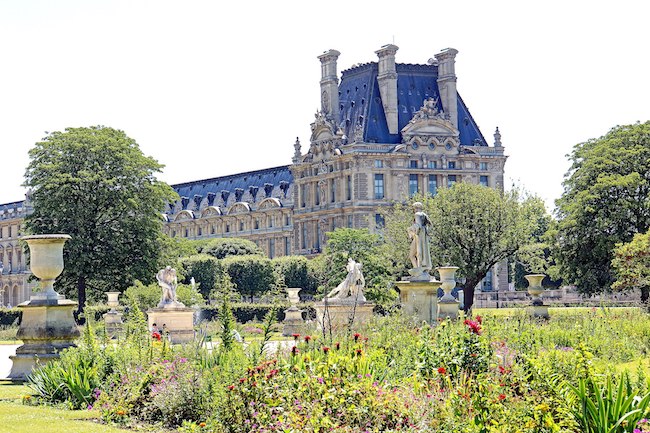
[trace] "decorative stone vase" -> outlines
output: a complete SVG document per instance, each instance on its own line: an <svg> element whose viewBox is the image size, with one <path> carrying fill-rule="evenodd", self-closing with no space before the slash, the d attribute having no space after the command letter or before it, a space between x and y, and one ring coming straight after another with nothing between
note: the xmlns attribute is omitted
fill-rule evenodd
<svg viewBox="0 0 650 433"><path fill-rule="evenodd" d="M437 270L440 273L441 287L444 292L438 303L438 318L441 319L449 318L454 319L458 318L459 308L459 301L456 300L451 293L456 286L455 272L460 268L454 266L447 266L443 267L438 267Z"/></svg>
<svg viewBox="0 0 650 433"><path fill-rule="evenodd" d="M52 300L63 299L54 290L53 285L56 278L60 275L64 268L63 257L63 249L65 242L72 238L68 235L64 234L47 234L45 235L35 235L22 237L21 239L27 242L30 252L30 266L31 272L41 281L42 292L36 295L35 298Z"/></svg>
<svg viewBox="0 0 650 433"><path fill-rule="evenodd" d="M121 293L119 292L106 292L107 298L107 305L113 310L117 307L119 306L119 302L118 298Z"/></svg>
<svg viewBox="0 0 650 433"><path fill-rule="evenodd" d="M17 334L17 338L23 341L23 345L17 348L16 355L10 357L13 363L9 378L16 380L24 380L36 365L42 365L50 360L58 358L61 351L74 345L74 340L78 338L80 334L73 317L73 311L78 304L55 292L53 286L54 280L63 272L63 244L72 237L62 234L27 236L20 239L26 241L30 249L30 266L33 274L40 279L43 291L35 295L28 301L17 306L22 310L22 319Z"/></svg>
<svg viewBox="0 0 650 433"><path fill-rule="evenodd" d="M293 306L297 305L300 301L299 292L303 289L301 288L286 288L286 290L288 294L288 298L292 306Z"/></svg>
<svg viewBox="0 0 650 433"><path fill-rule="evenodd" d="M548 306L544 305L540 295L542 294L544 290L542 286L542 282L545 277L545 274L530 274L524 276L527 280L529 284L527 291L531 295L532 299L532 308L531 315L535 317L549 318L548 310Z"/></svg>

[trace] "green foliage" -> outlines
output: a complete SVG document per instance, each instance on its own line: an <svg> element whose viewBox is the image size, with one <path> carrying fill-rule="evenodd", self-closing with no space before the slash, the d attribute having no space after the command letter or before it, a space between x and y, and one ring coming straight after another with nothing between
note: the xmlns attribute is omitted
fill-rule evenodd
<svg viewBox="0 0 650 433"><path fill-rule="evenodd" d="M179 276L183 273L183 267L181 266L180 259L191 256L197 255L203 247L208 241L206 240L194 240L178 237L171 237L161 232L160 236L161 250L158 265L155 269L161 269L170 266L180 271Z"/></svg>
<svg viewBox="0 0 650 433"><path fill-rule="evenodd" d="M299 287L303 289L302 293L315 293L317 282L310 270L309 264L309 260L303 256L283 256L272 259L272 263L277 273L282 276L285 287Z"/></svg>
<svg viewBox="0 0 650 433"><path fill-rule="evenodd" d="M347 274L346 266L349 258L361 263L364 277L366 281L366 297L371 301L385 301L394 297L387 287L392 278L393 272L392 262L388 250L389 246L385 244L379 235L371 233L366 229L337 228L332 232L327 233L327 242L323 254L312 260L317 270L316 274L320 280L321 289L323 293L327 293L344 280Z"/></svg>
<svg viewBox="0 0 650 433"><path fill-rule="evenodd" d="M233 285L227 272L222 270L221 275L220 306L220 310L219 319L222 325L221 338L223 349L229 351L233 348L234 340L235 322L230 302L230 297Z"/></svg>
<svg viewBox="0 0 650 433"><path fill-rule="evenodd" d="M275 283L273 268L271 260L265 257L257 255L238 255L234 256L230 256L222 260L222 265L228 274L237 292L244 296L248 297L252 300L254 296L258 296L267 292L274 287Z"/></svg>
<svg viewBox="0 0 650 433"><path fill-rule="evenodd" d="M65 268L57 281L57 289L70 297L78 297L81 312L87 299L100 300L108 290L123 290L135 280L151 281L155 273L161 249L160 235L162 224L160 213L166 202L176 199L174 191L166 184L157 180L155 176L164 167L153 159L142 154L136 142L121 131L106 127L95 126L87 128L68 128L63 132L52 132L29 151L30 161L26 171L24 185L30 189L33 211L25 220L26 231L33 234L64 233L71 235L72 239L66 243L64 251Z"/></svg>
<svg viewBox="0 0 650 433"><path fill-rule="evenodd" d="M612 266L616 276L616 280L612 286L613 289L622 291L631 290L639 290L641 294L641 300L647 303L650 293L650 231L643 234L635 234L633 238L630 242L623 244L617 244L613 254Z"/></svg>
<svg viewBox="0 0 650 433"><path fill-rule="evenodd" d="M134 285L127 288L124 295L130 300L134 300L139 309L144 312L151 308L157 307L161 299L161 288L155 283L144 285L139 281L135 281ZM176 289L177 300L187 306L202 305L204 302L202 295L190 285L186 284L179 284Z"/></svg>
<svg viewBox="0 0 650 433"><path fill-rule="evenodd" d="M223 259L230 256L253 255L263 255L263 251L253 242L245 239L235 238L220 238L208 241L201 249L200 253L208 254L219 259Z"/></svg>
<svg viewBox="0 0 650 433"><path fill-rule="evenodd" d="M516 189L503 193L494 189L462 182L457 183L451 188L440 189L434 197L426 196L413 197L413 201L420 201L432 222L431 233L431 256L434 267L451 265L460 267L457 275L466 278L464 290L466 311L470 309L473 303L474 288L494 265L512 256L524 246L533 242L533 234L539 231L539 223L545 212L541 198L525 196ZM384 235L386 242L390 247L391 257L405 269L411 268L407 261L410 242L407 235L407 228L412 222L413 212L409 205L397 204L385 212L385 226Z"/></svg>
<svg viewBox="0 0 650 433"><path fill-rule="evenodd" d="M565 177L563 195L556 203L559 223L557 248L554 254L560 265L563 276L583 293L590 294L608 290L613 281L611 264L615 244L630 242L636 233L645 233L650 226L650 121L643 123L615 127L602 137L577 144L570 155L572 165Z"/></svg>
<svg viewBox="0 0 650 433"><path fill-rule="evenodd" d="M182 283L190 284L192 276L199 285L199 291L204 298L208 299L212 290L216 287L217 281L222 272L219 260L212 256L205 254L200 254L187 257L181 259L181 265L184 269L183 273L185 277Z"/></svg>

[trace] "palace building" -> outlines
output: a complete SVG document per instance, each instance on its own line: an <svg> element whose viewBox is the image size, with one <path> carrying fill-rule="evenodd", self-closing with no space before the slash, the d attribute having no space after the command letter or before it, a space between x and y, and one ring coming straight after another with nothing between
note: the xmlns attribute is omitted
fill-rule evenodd
<svg viewBox="0 0 650 433"><path fill-rule="evenodd" d="M375 229L383 224L379 209L396 201L406 201L416 193L435 194L437 190L463 181L503 190L505 157L498 127L491 145L487 142L457 91L455 65L456 49L444 49L426 64L401 64L396 62L397 45L386 45L377 50L378 61L354 66L339 73L337 69L338 51L330 50L317 57L321 64L320 92L321 106L312 124L308 151L304 154L299 139L294 143L293 156L289 165L172 185L181 198L164 210L165 232L171 236L198 239L221 237L238 237L252 240L271 257L295 254L312 256L320 252L326 240L325 233L340 227ZM27 273L15 241L26 204L19 202L0 206L0 225L6 234L0 240L0 255L11 270L0 275L0 287L5 289L4 300L14 304L27 298L29 290L19 275ZM507 289L507 271L496 268L486 278L479 290Z"/></svg>

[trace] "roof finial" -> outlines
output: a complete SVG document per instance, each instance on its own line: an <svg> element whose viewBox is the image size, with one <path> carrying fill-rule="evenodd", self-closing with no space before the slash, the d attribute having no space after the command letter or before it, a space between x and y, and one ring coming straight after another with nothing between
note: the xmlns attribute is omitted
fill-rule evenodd
<svg viewBox="0 0 650 433"><path fill-rule="evenodd" d="M296 140L294 144L294 148L295 150L293 160L292 158L293 163L299 163L301 158L301 144L299 140L299 137L296 137Z"/></svg>
<svg viewBox="0 0 650 433"><path fill-rule="evenodd" d="M498 127L497 125L494 135L494 146L496 147L500 147L502 146L501 139L501 135Z"/></svg>

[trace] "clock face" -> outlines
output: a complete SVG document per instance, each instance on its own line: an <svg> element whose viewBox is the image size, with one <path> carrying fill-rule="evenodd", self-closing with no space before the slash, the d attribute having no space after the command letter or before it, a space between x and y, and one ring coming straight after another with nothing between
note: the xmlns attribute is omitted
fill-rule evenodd
<svg viewBox="0 0 650 433"><path fill-rule="evenodd" d="M414 149L418 149L419 146L418 143L414 142L411 145L411 147Z"/></svg>
<svg viewBox="0 0 650 433"><path fill-rule="evenodd" d="M451 150L452 147L450 143L446 143L445 147L446 149L447 150Z"/></svg>

